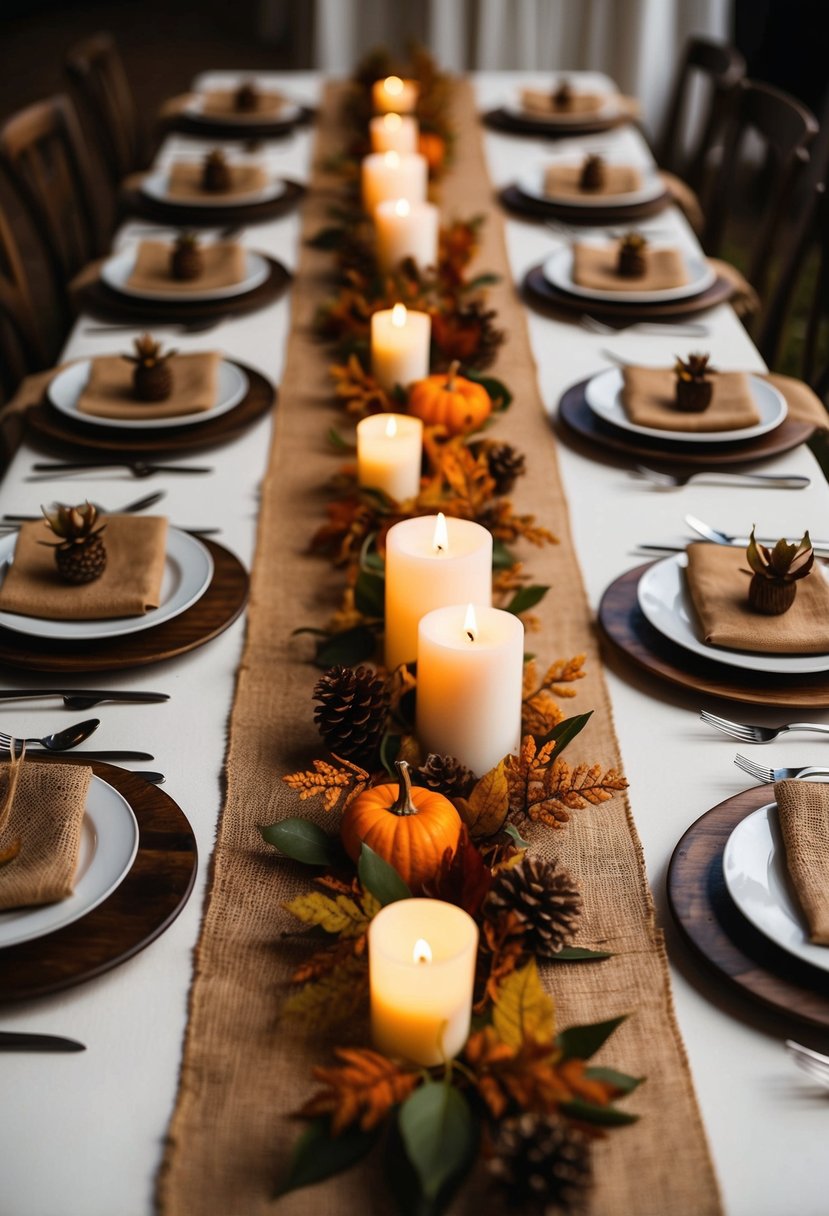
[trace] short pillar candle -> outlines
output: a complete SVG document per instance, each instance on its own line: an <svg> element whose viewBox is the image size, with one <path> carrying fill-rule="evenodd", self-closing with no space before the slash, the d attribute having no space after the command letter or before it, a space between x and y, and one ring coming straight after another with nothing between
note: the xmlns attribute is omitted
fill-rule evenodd
<svg viewBox="0 0 829 1216"><path fill-rule="evenodd" d="M406 198L382 201L376 208L374 213L377 243L377 254L380 268L385 271L393 270L404 259L410 257L421 267L433 266L437 264L439 224L438 208L428 202L410 203Z"/></svg>
<svg viewBox="0 0 829 1216"><path fill-rule="evenodd" d="M517 615L488 606L455 605L430 612L420 619L418 635L416 721L417 736L424 753L432 752L453 757L481 777L508 754L517 752L520 744L524 642L524 627Z"/></svg>
<svg viewBox="0 0 829 1216"><path fill-rule="evenodd" d="M403 304L395 304L392 309L379 310L371 316L371 364L372 374L381 387L389 391L400 385L404 387L428 376L431 333L431 317L426 313L407 309Z"/></svg>
<svg viewBox="0 0 829 1216"><path fill-rule="evenodd" d="M381 153L393 151L399 154L417 153L419 141L419 123L415 117L391 112L371 119L369 124L372 152Z"/></svg>
<svg viewBox="0 0 829 1216"><path fill-rule="evenodd" d="M375 81L372 87L372 104L376 113L394 112L400 114L409 114L415 111L419 95L419 86L416 80L408 79L402 79L394 74L385 78Z"/></svg>
<svg viewBox="0 0 829 1216"><path fill-rule="evenodd" d="M391 1057L400 1057L424 1067L436 1066L460 1053L469 1034L478 933L474 920L463 909L438 900L413 898L386 905L373 918L368 929L371 1024L372 1039L378 1050Z"/></svg>
<svg viewBox="0 0 829 1216"><path fill-rule="evenodd" d="M411 203L426 201L428 186L428 164L425 157L415 153L402 154L393 151L382 153L371 153L363 159L361 166L362 199L364 210L372 216L377 205L387 199L405 198Z"/></svg>
<svg viewBox="0 0 829 1216"><path fill-rule="evenodd" d="M421 420L405 415L383 413L363 418L357 426L358 484L363 487L381 490L394 500L400 502L416 497L420 488L423 425Z"/></svg>

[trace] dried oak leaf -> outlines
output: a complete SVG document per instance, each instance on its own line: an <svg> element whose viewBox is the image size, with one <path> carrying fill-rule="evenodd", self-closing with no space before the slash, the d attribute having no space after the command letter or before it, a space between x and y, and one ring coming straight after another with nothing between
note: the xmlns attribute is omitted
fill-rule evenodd
<svg viewBox="0 0 829 1216"><path fill-rule="evenodd" d="M468 912L473 918L477 916L488 893L492 882L492 872L486 864L480 851L471 840L468 830L463 826L454 854L450 849L445 850L438 872L430 883L424 885L424 894L454 904Z"/></svg>
<svg viewBox="0 0 829 1216"><path fill-rule="evenodd" d="M510 974L514 972L525 954L525 941L526 923L515 910L510 910L493 917L488 916L483 920L476 973L476 996L474 1008L476 1013L482 1013L490 1001L494 1002L500 987Z"/></svg>
<svg viewBox="0 0 829 1216"><path fill-rule="evenodd" d="M364 906L364 901L356 899L349 895L339 894L333 897L319 891L310 891L282 905L296 918L306 924L322 928L325 932L345 938L356 938L366 932L373 912Z"/></svg>
<svg viewBox="0 0 829 1216"><path fill-rule="evenodd" d="M324 1033L345 1022L352 1020L360 1011L365 1002L368 991L368 970L365 958L350 957L316 980L305 984L287 998L282 1008L283 1015L302 1020L305 1030L313 1032Z"/></svg>
<svg viewBox="0 0 829 1216"><path fill-rule="evenodd" d="M360 936L343 938L330 945L325 949L318 951L298 967L291 976L291 983L300 984L321 979L352 958L359 959L364 957L367 946L367 934L361 934Z"/></svg>
<svg viewBox="0 0 829 1216"><path fill-rule="evenodd" d="M304 1118L315 1118L321 1115L331 1115L331 1131L335 1136L357 1122L363 1131L368 1131L380 1124L391 1108L404 1100L420 1083L421 1073L407 1069L375 1051L361 1048L335 1048L335 1055L344 1063L330 1067L314 1067L313 1076L327 1087L313 1096L300 1110L299 1115Z"/></svg>
<svg viewBox="0 0 829 1216"><path fill-rule="evenodd" d="M369 414L387 412L392 408L388 394L364 368L356 355L352 354L345 364L335 364L330 366L329 370L335 382L335 395L344 405L347 412L352 416L361 418Z"/></svg>
<svg viewBox="0 0 829 1216"><path fill-rule="evenodd" d="M311 539L310 546L311 552L332 556L335 565L340 566L356 560L367 537L377 526L376 510L356 495L350 495L326 505L328 522L317 529Z"/></svg>
<svg viewBox="0 0 829 1216"><path fill-rule="evenodd" d="M506 771L507 761L502 760L478 781L467 798L455 798L454 803L462 819L474 838L493 836L502 828L510 807L509 788Z"/></svg>
<svg viewBox="0 0 829 1216"><path fill-rule="evenodd" d="M369 780L369 774L365 770L345 759L335 757L335 765L320 759L313 759L313 770L306 770L284 775L282 779L289 787L297 791L301 800L318 796L322 797L325 810L330 811L335 807L344 793L348 794L344 805L366 786Z"/></svg>

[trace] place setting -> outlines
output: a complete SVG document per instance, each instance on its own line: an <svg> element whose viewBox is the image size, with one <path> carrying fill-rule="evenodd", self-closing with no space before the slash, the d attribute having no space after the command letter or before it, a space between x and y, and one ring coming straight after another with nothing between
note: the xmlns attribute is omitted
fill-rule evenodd
<svg viewBox="0 0 829 1216"><path fill-rule="evenodd" d="M509 134L556 138L587 135L607 131L636 120L639 113L638 102L607 87L584 85L565 75L557 75L550 80L548 87L525 87L514 91L498 106L484 113L481 120L489 128Z"/></svg>
<svg viewBox="0 0 829 1216"><path fill-rule="evenodd" d="M286 137L297 128L313 120L314 110L293 100L278 89L260 83L256 76L244 75L222 87L202 89L168 100L161 109L160 118L167 130L207 139L261 140Z"/></svg>
<svg viewBox="0 0 829 1216"><path fill-rule="evenodd" d="M529 165L517 179L499 192L499 199L508 210L526 218L589 226L619 223L632 223L659 213L672 204L672 197L656 166L639 167L590 149L586 146L582 153L567 153Z"/></svg>

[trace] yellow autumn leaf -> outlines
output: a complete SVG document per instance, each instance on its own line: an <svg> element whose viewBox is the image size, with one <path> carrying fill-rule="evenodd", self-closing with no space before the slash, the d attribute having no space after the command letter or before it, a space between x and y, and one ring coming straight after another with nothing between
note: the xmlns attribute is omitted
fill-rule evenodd
<svg viewBox="0 0 829 1216"><path fill-rule="evenodd" d="M329 933L345 937L356 937L365 931L370 918L355 900L345 895L339 895L333 898L321 892L314 891L298 897L283 906L303 923L320 927Z"/></svg>
<svg viewBox="0 0 829 1216"><path fill-rule="evenodd" d="M473 838L489 837L498 832L503 825L509 806L509 791L506 773L506 761L502 760L494 768L478 781L468 797L456 799L455 803Z"/></svg>
<svg viewBox="0 0 829 1216"><path fill-rule="evenodd" d="M500 1038L509 1045L519 1049L526 1038L531 1038L537 1042L552 1042L555 1034L554 1001L542 988L535 960L533 958L527 965L510 973L498 988L493 1011L493 1024Z"/></svg>
<svg viewBox="0 0 829 1216"><path fill-rule="evenodd" d="M282 1015L293 1018L301 1018L306 1032L326 1032L352 1019L358 1014L366 996L367 988L367 969L361 960L350 959L316 981L307 983L288 997L282 1008Z"/></svg>
<svg viewBox="0 0 829 1216"><path fill-rule="evenodd" d="M417 768L421 763L423 758L419 743L415 737L411 735L404 735L401 739L397 757L398 760L404 761L409 764L410 768Z"/></svg>

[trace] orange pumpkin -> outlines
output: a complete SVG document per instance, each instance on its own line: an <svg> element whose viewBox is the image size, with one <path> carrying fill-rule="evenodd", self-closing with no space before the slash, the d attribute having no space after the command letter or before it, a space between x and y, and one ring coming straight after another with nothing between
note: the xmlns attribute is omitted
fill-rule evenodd
<svg viewBox="0 0 829 1216"><path fill-rule="evenodd" d="M433 173L437 172L442 168L446 153L446 144L444 139L435 133L421 132L418 141L418 152L426 159L429 172Z"/></svg>
<svg viewBox="0 0 829 1216"><path fill-rule="evenodd" d="M385 784L368 788L353 799L343 814L340 831L344 847L351 858L357 862L363 842L394 867L413 891L421 890L423 884L436 874L447 848L454 853L460 836L461 820L451 801L435 791L411 786L408 763L399 760L395 765L399 776L399 784Z"/></svg>
<svg viewBox="0 0 829 1216"><path fill-rule="evenodd" d="M428 425L443 425L450 435L461 435L481 427L492 412L492 400L483 385L457 375L459 362L454 360L447 373L431 375L413 384L409 392L408 411Z"/></svg>

